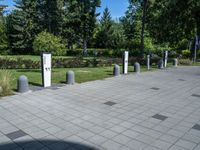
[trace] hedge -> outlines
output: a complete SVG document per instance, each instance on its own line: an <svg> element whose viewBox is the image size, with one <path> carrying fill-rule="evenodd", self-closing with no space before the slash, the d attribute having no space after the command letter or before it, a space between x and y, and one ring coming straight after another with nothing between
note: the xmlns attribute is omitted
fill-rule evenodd
<svg viewBox="0 0 200 150"><path fill-rule="evenodd" d="M52 61L52 67L55 68L73 68L92 67L101 67L112 66L113 64L117 64L122 65L122 58L96 58L96 57L88 59L84 59L81 57L77 57L73 58L53 58ZM6 57L5 58L1 57L3 58L0 58L0 69L39 69L41 66L41 62L36 60L24 59L20 57L16 59L14 59ZM143 59L135 57L129 57L129 64L133 65L135 62L139 62L142 65L146 65L146 59ZM160 59L160 57L152 57L151 62L151 64L157 64L157 63Z"/></svg>

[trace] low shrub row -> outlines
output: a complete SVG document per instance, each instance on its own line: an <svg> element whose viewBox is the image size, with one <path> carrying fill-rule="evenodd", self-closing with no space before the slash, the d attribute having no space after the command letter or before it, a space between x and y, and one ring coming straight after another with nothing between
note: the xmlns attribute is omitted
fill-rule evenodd
<svg viewBox="0 0 200 150"><path fill-rule="evenodd" d="M77 57L75 58L53 58L52 61L52 67L55 68L72 68L89 67L93 67L106 66L110 66L115 63L121 63L121 59L116 58L112 59L98 59L100 58L85 59ZM16 59L8 58L0 58L0 69L39 69L41 66L41 62L36 60L24 59L20 57L21 58Z"/></svg>
<svg viewBox="0 0 200 150"><path fill-rule="evenodd" d="M53 58L52 61L52 67L55 68L72 68L91 67L103 67L110 66L114 64L118 64L121 65L122 63L122 58L96 58L98 57L83 59L85 58L80 57L76 57L74 58ZM0 68L3 69L39 69L41 66L41 62L36 60L26 59L24 59L21 57L14 59L6 57L5 58L1 57L3 58L0 58ZM139 62L142 65L146 65L146 59L143 59L135 57L129 57L129 62L132 66L135 62ZM151 64L157 64L157 63L160 59L160 57L156 57L152 56L151 60Z"/></svg>

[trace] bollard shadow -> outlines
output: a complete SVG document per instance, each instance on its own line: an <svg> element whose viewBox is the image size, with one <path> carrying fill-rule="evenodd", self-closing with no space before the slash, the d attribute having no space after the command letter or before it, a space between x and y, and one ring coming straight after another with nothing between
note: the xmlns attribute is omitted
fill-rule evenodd
<svg viewBox="0 0 200 150"><path fill-rule="evenodd" d="M41 69L17 69L17 72L30 72L41 73ZM52 72L58 72L60 71L52 70Z"/></svg>
<svg viewBox="0 0 200 150"><path fill-rule="evenodd" d="M41 70L39 69L18 69L17 72L36 72L41 73Z"/></svg>
<svg viewBox="0 0 200 150"><path fill-rule="evenodd" d="M58 83L65 84L66 86L67 82L65 81L61 81Z"/></svg>
<svg viewBox="0 0 200 150"><path fill-rule="evenodd" d="M43 150L41 149L48 150L81 150L101 150L92 146L86 145L85 144L72 142L59 140L44 140L36 141L32 140L30 141L17 141L10 143L6 143L4 144L0 143L0 150L20 149L27 150L31 149L36 150Z"/></svg>
<svg viewBox="0 0 200 150"><path fill-rule="evenodd" d="M113 71L105 70L107 71L105 71L107 75L112 76L113 76Z"/></svg>
<svg viewBox="0 0 200 150"><path fill-rule="evenodd" d="M29 82L30 85L35 86L42 87L42 84L31 82Z"/></svg>

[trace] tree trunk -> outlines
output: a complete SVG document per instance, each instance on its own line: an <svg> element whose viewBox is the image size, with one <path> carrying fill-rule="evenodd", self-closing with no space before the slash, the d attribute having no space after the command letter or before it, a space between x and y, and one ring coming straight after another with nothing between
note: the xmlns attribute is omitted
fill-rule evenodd
<svg viewBox="0 0 200 150"><path fill-rule="evenodd" d="M143 12L142 23L141 38L140 50L141 58L145 57L144 56L144 35L145 25L146 17L147 5L147 1L149 0L144 0L143 3Z"/></svg>
<svg viewBox="0 0 200 150"><path fill-rule="evenodd" d="M84 56L87 56L87 40L88 39L84 38L83 43L84 48L83 53Z"/></svg>

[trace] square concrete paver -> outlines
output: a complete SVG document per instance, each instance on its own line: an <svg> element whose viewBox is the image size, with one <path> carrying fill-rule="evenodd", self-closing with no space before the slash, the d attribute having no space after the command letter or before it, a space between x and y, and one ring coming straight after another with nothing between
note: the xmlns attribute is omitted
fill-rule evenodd
<svg viewBox="0 0 200 150"><path fill-rule="evenodd" d="M151 72L146 72L136 75L132 73L111 78L79 84L43 89L24 94L20 94L1 98L0 105L0 149L32 149L36 150L63 149L73 150L82 149L88 149L111 150L199 150L200 138L200 102L199 98L200 84L199 76L200 72L200 67L177 67ZM186 82L179 82L184 80Z"/></svg>

